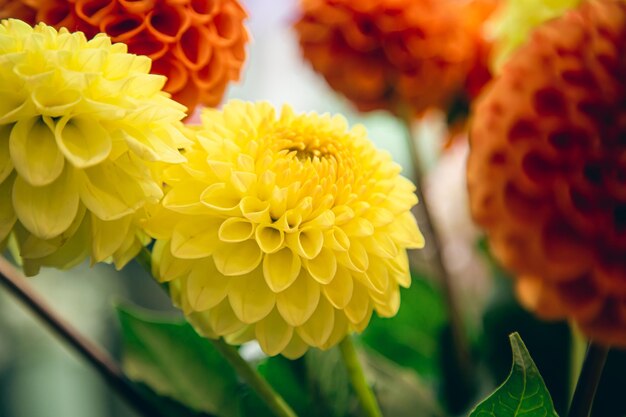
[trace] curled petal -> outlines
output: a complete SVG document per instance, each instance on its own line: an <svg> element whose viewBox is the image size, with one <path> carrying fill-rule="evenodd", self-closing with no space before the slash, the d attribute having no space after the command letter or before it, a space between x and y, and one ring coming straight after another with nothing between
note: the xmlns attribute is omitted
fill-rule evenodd
<svg viewBox="0 0 626 417"><path fill-rule="evenodd" d="M277 252L270 254L265 254L263 262L263 273L268 286L276 293L283 291L293 284L300 272L301 262L300 258L290 249L286 247Z"/></svg>
<svg viewBox="0 0 626 417"><path fill-rule="evenodd" d="M98 164L108 157L112 148L112 142L109 133L98 123L86 119L76 118L70 118L66 116L58 121L54 130L56 141L59 147L69 162L78 168L86 168Z"/></svg>

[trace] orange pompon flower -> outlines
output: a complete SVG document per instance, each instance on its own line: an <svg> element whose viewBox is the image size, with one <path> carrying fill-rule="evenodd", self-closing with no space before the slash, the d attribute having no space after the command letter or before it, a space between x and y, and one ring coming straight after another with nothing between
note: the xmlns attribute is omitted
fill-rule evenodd
<svg viewBox="0 0 626 417"><path fill-rule="evenodd" d="M518 293L522 302L542 317L573 319L589 337L602 343L626 347L626 77L626 60L622 51L626 41L626 3L620 0L589 0L571 12L538 28L529 43L516 51L476 108L471 134L471 152L468 165L468 177L472 215L487 231L494 254L507 267L518 275Z"/></svg>
<svg viewBox="0 0 626 417"><path fill-rule="evenodd" d="M21 18L31 24L41 21L58 28L65 27L73 31L83 31L89 39L99 32L107 33L113 41L126 43L130 53L145 55L153 60L152 72L167 76L168 80L164 90L172 94L172 98L187 106L190 115L198 104L214 107L220 103L229 82L238 80L245 57L245 46L248 40L248 34L243 24L247 15L238 0L219 0L209 1L187 0L24 0L14 1L0 0L0 16ZM29 14L26 6L30 6L35 12Z"/></svg>
<svg viewBox="0 0 626 417"><path fill-rule="evenodd" d="M486 62L487 44L482 35L482 24L495 8L496 0L474 0L467 2L439 0L302 0L302 15L295 25L304 56L325 79L332 88L347 97L361 111L383 109L402 114L408 109L417 115L430 108L448 109L460 96L474 95L489 78Z"/></svg>

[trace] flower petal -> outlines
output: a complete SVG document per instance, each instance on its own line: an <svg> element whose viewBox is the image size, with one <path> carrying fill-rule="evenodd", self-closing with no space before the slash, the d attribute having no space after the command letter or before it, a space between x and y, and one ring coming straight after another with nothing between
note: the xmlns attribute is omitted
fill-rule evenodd
<svg viewBox="0 0 626 417"><path fill-rule="evenodd" d="M290 341L281 353L284 356L289 359L294 360L299 358L305 354L309 347L296 332L294 332Z"/></svg>
<svg viewBox="0 0 626 417"><path fill-rule="evenodd" d="M16 174L0 182L0 243L5 239L12 229L17 219L13 206L12 195L13 186Z"/></svg>
<svg viewBox="0 0 626 417"><path fill-rule="evenodd" d="M268 287L263 278L262 270L259 268L246 276L234 277L230 279L229 293L228 297L231 307L236 315L242 322L250 324L258 322L267 316L274 307L276 300L276 295Z"/></svg>
<svg viewBox="0 0 626 417"><path fill-rule="evenodd" d="M295 327L303 324L309 319L317 307L320 297L320 285L307 274L305 270L301 270L297 279L287 288L276 295L276 305L278 310L286 322Z"/></svg>
<svg viewBox="0 0 626 417"><path fill-rule="evenodd" d="M51 184L39 187L34 187L18 176L13 187L13 205L18 218L25 228L38 237L44 239L52 238L64 232L72 223L77 214L79 205L79 196L75 182L69 173L65 172Z"/></svg>
<svg viewBox="0 0 626 417"><path fill-rule="evenodd" d="M274 309L268 316L255 325L255 334L261 348L268 356L274 356L282 352L288 345L294 335L293 328L284 321L280 314Z"/></svg>
<svg viewBox="0 0 626 417"><path fill-rule="evenodd" d="M54 135L58 146L71 164L78 168L86 168L98 164L108 157L112 149L112 142L111 137L107 131L96 121L76 117L72 118L65 116L58 121L54 130Z"/></svg>
<svg viewBox="0 0 626 417"><path fill-rule="evenodd" d="M92 247L93 261L100 262L110 257L123 243L128 233L132 220L132 216L126 216L116 220L110 221L104 221L92 215L91 221L92 233Z"/></svg>
<svg viewBox="0 0 626 417"><path fill-rule="evenodd" d="M353 278L349 270L342 266L338 266L334 279L326 285L322 286L324 294L330 303L337 309L343 309L348 304L352 297L353 291Z"/></svg>
<svg viewBox="0 0 626 417"><path fill-rule="evenodd" d="M331 249L323 248L316 258L305 260L305 264L312 277L322 284L327 284L333 280L337 269L337 259L335 254Z"/></svg>
<svg viewBox="0 0 626 417"><path fill-rule="evenodd" d="M254 240L249 240L244 242L233 244L227 243L223 243L214 251L213 256L217 269L224 275L230 276L247 274L256 268L260 263L264 255Z"/></svg>
<svg viewBox="0 0 626 417"><path fill-rule="evenodd" d="M197 311L202 311L210 309L217 305L227 296L230 279L220 274L215 265L212 259L207 259L200 262L196 262L190 272L187 278L187 295L191 308Z"/></svg>
<svg viewBox="0 0 626 417"><path fill-rule="evenodd" d="M192 217L181 221L175 225L172 235L171 246L172 254L177 257L185 259L196 259L210 256L220 244L218 236L218 231L220 224L220 219L204 219L200 220L196 217Z"/></svg>
<svg viewBox="0 0 626 417"><path fill-rule="evenodd" d="M12 125L5 125L0 127L0 183L2 183L13 171L14 166L11 158L10 151L9 147L10 135L12 129Z"/></svg>
<svg viewBox="0 0 626 417"><path fill-rule="evenodd" d="M270 254L266 254L263 261L263 271L266 282L271 290L277 293L283 291L289 287L296 279L300 273L301 263L300 257L290 249L286 247L277 252Z"/></svg>
<svg viewBox="0 0 626 417"><path fill-rule="evenodd" d="M53 133L41 118L33 118L18 121L11 131L9 143L10 152L15 168L23 179L30 184L36 186L43 186L51 183L59 177L64 167L64 158L57 146Z"/></svg>
<svg viewBox="0 0 626 417"><path fill-rule="evenodd" d="M227 219L220 225L218 233L220 240L224 242L232 242L230 243L242 242L249 239L254 234L254 225L246 219L236 217L232 217Z"/></svg>
<svg viewBox="0 0 626 417"><path fill-rule="evenodd" d="M208 318L209 323L211 327L215 332L217 334L221 336L236 332L246 326L246 324L240 321L234 313L228 300L226 299L219 303L215 308L211 309Z"/></svg>
<svg viewBox="0 0 626 417"><path fill-rule="evenodd" d="M306 323L296 328L299 335L305 342L312 346L319 347L323 346L329 338L333 330L335 315L335 311L331 304L323 297L321 297L318 306L313 314Z"/></svg>
<svg viewBox="0 0 626 417"><path fill-rule="evenodd" d="M361 284L357 282L354 282L353 294L351 299L347 306L343 310L346 316L352 324L356 324L362 321L366 316L370 310L370 298L367 289Z"/></svg>

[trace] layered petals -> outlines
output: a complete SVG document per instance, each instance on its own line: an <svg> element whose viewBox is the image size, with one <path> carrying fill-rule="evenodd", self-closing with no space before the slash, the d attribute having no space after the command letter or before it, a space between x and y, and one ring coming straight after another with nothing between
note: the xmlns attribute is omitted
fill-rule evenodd
<svg viewBox="0 0 626 417"><path fill-rule="evenodd" d="M163 197L161 174L170 164L186 160L178 150L187 143L181 119L185 116L183 107L169 98L161 89L165 79L148 73L150 63L147 58L128 54L124 45L110 43L111 39L101 34L88 41L83 33L69 33L65 28L58 31L42 23L32 28L22 21L10 19L0 22L0 86L0 187L2 201L0 208L0 243L14 230L27 273L35 275L41 266L68 267L89 257L93 262L112 261L119 269L134 257L147 240L139 227L148 206L156 204ZM151 141L136 132L150 132Z"/></svg>
<svg viewBox="0 0 626 417"><path fill-rule="evenodd" d="M386 153L376 150L361 127L350 129L343 117L311 114L297 115L287 106L279 113L266 103L257 104L232 101L221 111L207 110L202 114L203 125L195 130L197 141L184 150L189 162L164 172L167 192L160 207L151 211L146 230L157 239L153 256L155 272L160 280L170 282L173 297L197 328L208 337L224 336L230 344L256 339L267 355L282 354L291 358L300 356L311 346L326 349L338 343L351 331L361 331L367 326L373 310L386 317L394 315L399 306L399 286L409 286L407 249L422 247L423 238L409 210L416 202L413 185L399 176L399 169Z"/></svg>

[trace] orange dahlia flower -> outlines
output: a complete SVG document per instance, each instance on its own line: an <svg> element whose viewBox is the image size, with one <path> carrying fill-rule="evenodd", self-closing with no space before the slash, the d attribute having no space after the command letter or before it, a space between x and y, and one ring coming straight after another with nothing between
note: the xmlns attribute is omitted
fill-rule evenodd
<svg viewBox="0 0 626 417"><path fill-rule="evenodd" d="M302 14L295 25L304 56L317 72L321 73L332 88L344 95L362 111L384 109L403 114L407 108L416 114L432 107L447 110L459 96L474 95L489 78L486 62L488 45L482 35L482 24L495 8L496 0L473 0L465 3L452 0L302 0Z"/></svg>
<svg viewBox="0 0 626 417"><path fill-rule="evenodd" d="M536 29L529 43L516 51L477 105L471 131L471 151L468 164L468 180L473 217L486 229L495 256L518 276L518 293L523 303L545 318L572 318L589 337L603 343L626 347L626 58L623 52L626 41L626 3L620 0L589 0L571 12Z"/></svg>
<svg viewBox="0 0 626 417"><path fill-rule="evenodd" d="M114 42L123 42L127 44L130 53L146 55L153 60L152 72L167 76L168 80L164 89L172 94L173 98L189 108L189 114L199 104L213 107L220 103L229 82L238 80L245 57L245 46L248 40L248 35L243 23L247 15L238 0L216 0L210 1L188 0L0 0L0 16L21 18L31 24L41 21L53 26L82 31L90 38L100 31L110 36Z"/></svg>

